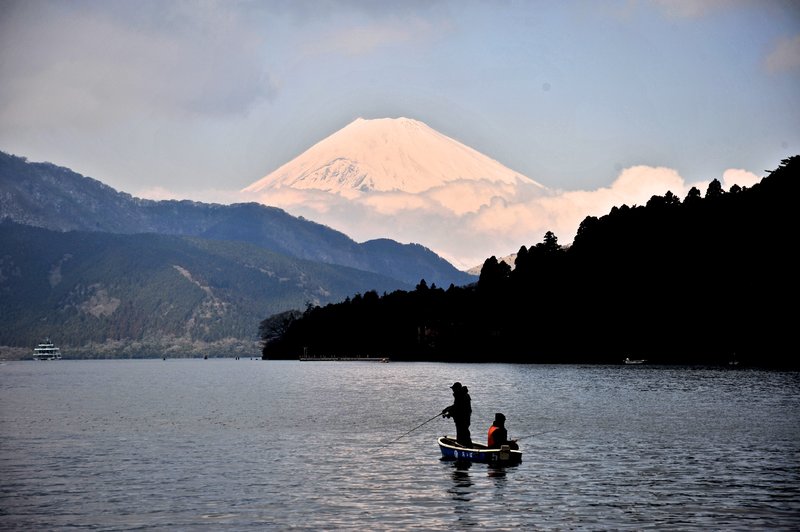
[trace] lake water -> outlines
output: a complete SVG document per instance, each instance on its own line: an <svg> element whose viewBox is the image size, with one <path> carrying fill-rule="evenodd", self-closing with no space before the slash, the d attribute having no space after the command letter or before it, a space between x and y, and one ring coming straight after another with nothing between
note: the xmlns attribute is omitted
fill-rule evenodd
<svg viewBox="0 0 800 532"><path fill-rule="evenodd" d="M800 372L634 366L545 366L537 365L271 361L223 359L155 360L8 362L0 366L0 529L9 530L462 530L797 530L800 526ZM473 403L472 438L482 442L496 411L506 413L510 438L533 435L522 439L523 463L517 466L498 468L441 461L435 437L455 433L452 421L438 417L403 436L451 403L450 385L457 380L469 387Z"/></svg>

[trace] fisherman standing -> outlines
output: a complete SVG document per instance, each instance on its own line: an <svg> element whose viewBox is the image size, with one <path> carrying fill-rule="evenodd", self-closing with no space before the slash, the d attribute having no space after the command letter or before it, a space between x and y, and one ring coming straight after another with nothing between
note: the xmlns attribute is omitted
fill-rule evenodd
<svg viewBox="0 0 800 532"><path fill-rule="evenodd" d="M454 399L453 404L443 409L441 413L443 417L452 418L456 426L456 430L457 434L456 439L459 444L465 447L471 447L472 443L469 428L472 409L471 408L471 399L468 393L468 388L459 382L455 382L451 387Z"/></svg>

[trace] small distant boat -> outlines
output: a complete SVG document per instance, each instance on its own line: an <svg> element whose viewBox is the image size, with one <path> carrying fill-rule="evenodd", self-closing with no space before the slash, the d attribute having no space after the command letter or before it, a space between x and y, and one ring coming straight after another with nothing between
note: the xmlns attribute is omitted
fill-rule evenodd
<svg viewBox="0 0 800 532"><path fill-rule="evenodd" d="M34 348L33 359L41 361L57 360L61 360L61 356L60 349L48 338L46 338Z"/></svg>
<svg viewBox="0 0 800 532"><path fill-rule="evenodd" d="M473 442L471 447L465 447L456 442L454 438L444 436L438 438L438 442L442 455L442 460L458 460L483 463L498 464L519 464L522 460L522 452L518 450L512 450L507 446L503 446L499 449L489 448L481 444Z"/></svg>
<svg viewBox="0 0 800 532"><path fill-rule="evenodd" d="M626 357L623 362L627 365L640 365L645 363L648 361L645 359L631 359Z"/></svg>

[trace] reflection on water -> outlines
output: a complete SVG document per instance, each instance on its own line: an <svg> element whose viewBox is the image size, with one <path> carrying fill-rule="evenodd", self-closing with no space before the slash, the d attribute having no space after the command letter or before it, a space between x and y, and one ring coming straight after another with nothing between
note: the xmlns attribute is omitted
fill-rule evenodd
<svg viewBox="0 0 800 532"><path fill-rule="evenodd" d="M495 479L495 484L500 485L505 482L506 474L506 469L509 468L513 469L517 465L505 466L495 466L489 465L487 469L487 473L489 478Z"/></svg>
<svg viewBox="0 0 800 532"><path fill-rule="evenodd" d="M107 530L407 530L516 529L539 530L797 530L800 516L800 373L683 368L550 366L270 362L234 360L159 360L151 361L64 361L58 364L6 363L0 372L0 530L62 530L70 527ZM504 411L512 422L509 436L536 435L524 440L522 464L505 466L443 460L435 439L453 429L449 420L437 419L402 437L451 402L450 384L457 380L470 386L475 430L489 429L495 411Z"/></svg>
<svg viewBox="0 0 800 532"><path fill-rule="evenodd" d="M478 516L490 509L498 513L497 520L503 520L501 514L506 511L508 502L505 498L505 490L509 471L513 472L518 465L499 466L490 464L474 463L467 461L443 461L444 467L450 469L452 484L447 491L453 501L453 510L459 524L463 526L477 526L481 524ZM478 478L490 480L482 483Z"/></svg>
<svg viewBox="0 0 800 532"><path fill-rule="evenodd" d="M476 526L480 523L473 514L473 510L471 502L473 498L473 483L470 476L470 469L472 465L470 462L455 461L447 462L452 468L452 486L447 490L454 502L454 514L460 527L471 527Z"/></svg>
<svg viewBox="0 0 800 532"><path fill-rule="evenodd" d="M455 500L469 502L470 498L471 488L473 484L470 477L469 470L472 466L471 462L461 462L457 461L453 463L452 479L453 477L453 487L449 491Z"/></svg>

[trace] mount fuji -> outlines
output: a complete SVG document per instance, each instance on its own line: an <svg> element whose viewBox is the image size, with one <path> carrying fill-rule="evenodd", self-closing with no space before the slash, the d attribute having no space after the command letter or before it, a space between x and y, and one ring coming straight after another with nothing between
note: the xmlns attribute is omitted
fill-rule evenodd
<svg viewBox="0 0 800 532"><path fill-rule="evenodd" d="M383 238L421 244L462 269L473 267L492 255L505 255L540 239L529 224L529 215L519 207L521 203L550 195L551 191L537 182L464 144L437 131L420 121L408 118L363 119L359 118L309 148L298 156L240 191L242 200L264 203L332 227L359 241ZM548 218L538 210L533 216Z"/></svg>
<svg viewBox="0 0 800 532"><path fill-rule="evenodd" d="M415 194L462 180L512 187L525 183L540 185L473 149L436 131L422 122L407 118L388 118L367 120L359 118L337 132L319 142L291 161L245 188L242 192L255 193L284 188L321 190L352 198L373 191L388 192L397 191Z"/></svg>

